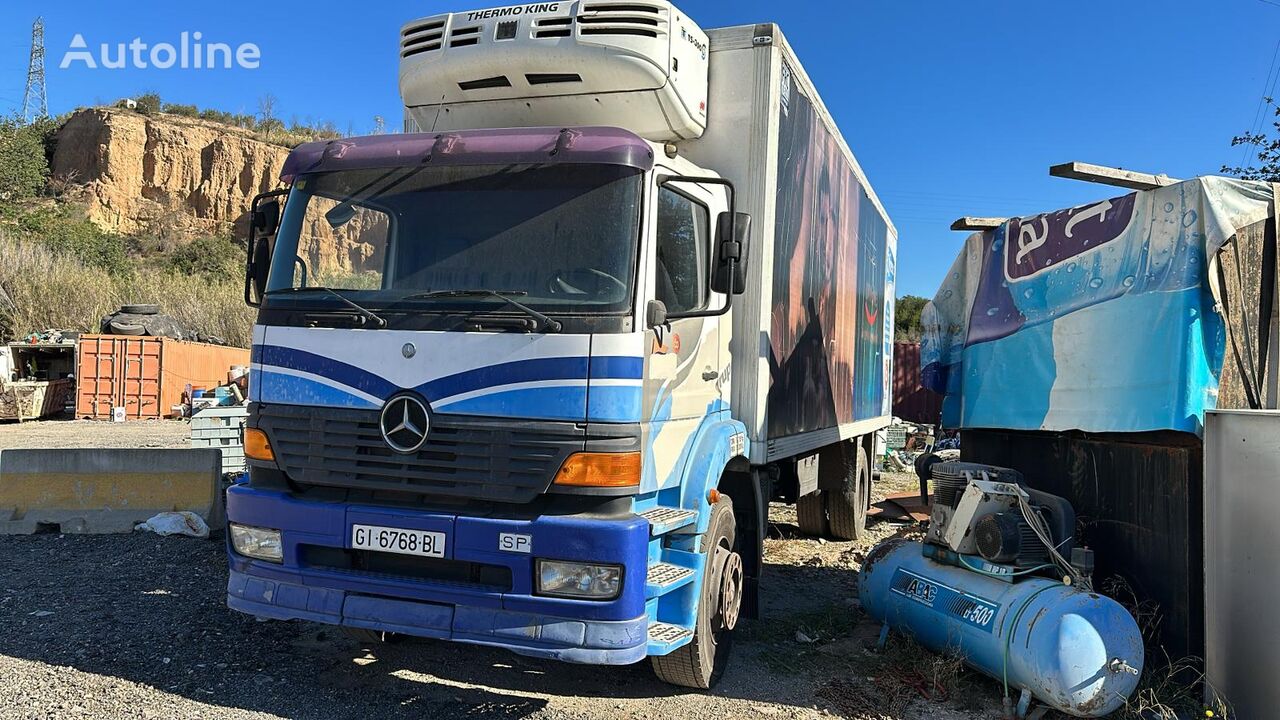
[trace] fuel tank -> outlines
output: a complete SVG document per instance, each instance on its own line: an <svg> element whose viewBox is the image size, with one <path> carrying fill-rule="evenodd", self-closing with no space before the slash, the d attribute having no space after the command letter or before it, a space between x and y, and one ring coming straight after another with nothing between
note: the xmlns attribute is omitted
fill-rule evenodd
<svg viewBox="0 0 1280 720"><path fill-rule="evenodd" d="M1102 717L1121 707L1137 686L1145 655L1140 629L1130 613L1112 599L1042 577L1026 577L1010 582L963 568L942 564L924 557L920 543L892 539L872 549L859 576L862 607L873 618L910 637L932 651L960 656L968 665L1008 685L1010 696L1026 690L1043 703L1075 717Z"/></svg>

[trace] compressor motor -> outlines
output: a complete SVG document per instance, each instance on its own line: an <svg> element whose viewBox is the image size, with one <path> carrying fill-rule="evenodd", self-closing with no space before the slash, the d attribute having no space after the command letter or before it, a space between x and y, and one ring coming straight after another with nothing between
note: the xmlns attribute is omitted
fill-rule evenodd
<svg viewBox="0 0 1280 720"><path fill-rule="evenodd" d="M1145 657L1141 632L1131 614L1120 604L1091 590L1092 553L1076 543L1074 510L1066 499L1030 488L1019 471L966 462L945 462L927 455L915 465L922 478L933 481L934 499L928 530L922 543L891 538L870 551L861 571L859 592L864 610L888 629L898 630L933 651L959 655L966 664L1004 683L1007 716L1026 717L1033 698L1073 717L1103 717L1120 707L1136 688Z"/></svg>
<svg viewBox="0 0 1280 720"><path fill-rule="evenodd" d="M1009 567L1008 572L1021 574L1041 571L1059 578L1065 574L1088 586L1092 570L1092 551L1075 546L1075 512L1067 499L1028 487L1021 473L1011 469L965 462L942 462L934 456L928 456L918 466L922 475L933 483L935 497L925 543L945 550L933 552L935 559L975 569L965 556L976 556L990 563Z"/></svg>

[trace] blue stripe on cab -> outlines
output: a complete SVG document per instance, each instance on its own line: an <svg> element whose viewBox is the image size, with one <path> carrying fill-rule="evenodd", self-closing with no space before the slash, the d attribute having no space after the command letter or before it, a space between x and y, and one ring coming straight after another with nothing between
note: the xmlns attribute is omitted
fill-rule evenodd
<svg viewBox="0 0 1280 720"><path fill-rule="evenodd" d="M375 409L379 407L365 399L339 389L305 378L265 370L257 377L258 393L257 400L261 402L330 407L343 407L363 409Z"/></svg>
<svg viewBox="0 0 1280 720"><path fill-rule="evenodd" d="M589 392L589 403L587 411L587 420L597 422L640 422L642 407L642 388L638 386L607 386L591 385Z"/></svg>
<svg viewBox="0 0 1280 720"><path fill-rule="evenodd" d="M643 379L643 358L631 356L593 356L590 361L590 378L595 379Z"/></svg>
<svg viewBox="0 0 1280 720"><path fill-rule="evenodd" d="M398 391L398 386L373 373L346 363L302 350L277 346L265 345L260 347L260 362L266 366L273 366L296 370L319 376L361 391L379 398L386 398Z"/></svg>
<svg viewBox="0 0 1280 720"><path fill-rule="evenodd" d="M524 388L497 392L454 402L447 402L432 408L443 414L467 414L528 419L542 419L580 421L586 416L587 387L583 386Z"/></svg>
<svg viewBox="0 0 1280 720"><path fill-rule="evenodd" d="M431 402L482 389L510 384L554 380L587 379L588 357L559 357L555 358L540 358L490 365L442 377L420 385L416 389Z"/></svg>

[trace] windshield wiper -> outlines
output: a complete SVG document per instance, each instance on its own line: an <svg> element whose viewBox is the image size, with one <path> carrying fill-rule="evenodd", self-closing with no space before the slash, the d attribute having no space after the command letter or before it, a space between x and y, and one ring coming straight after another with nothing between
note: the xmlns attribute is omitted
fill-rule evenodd
<svg viewBox="0 0 1280 720"><path fill-rule="evenodd" d="M534 319L538 323L537 332L560 332L563 327L562 323L528 306L513 299L513 295L522 296L528 293L521 291L500 291L484 289L472 290L444 290L427 292L408 296L402 299L409 300L443 298L478 297L488 297L497 298L503 301Z"/></svg>
<svg viewBox="0 0 1280 720"><path fill-rule="evenodd" d="M325 292L357 311L358 314L378 328L383 328L388 325L385 319L364 307L347 298L333 289L325 286L306 286L302 287L281 288L274 290L267 291L265 295L282 294L293 294L310 291L318 291Z"/></svg>

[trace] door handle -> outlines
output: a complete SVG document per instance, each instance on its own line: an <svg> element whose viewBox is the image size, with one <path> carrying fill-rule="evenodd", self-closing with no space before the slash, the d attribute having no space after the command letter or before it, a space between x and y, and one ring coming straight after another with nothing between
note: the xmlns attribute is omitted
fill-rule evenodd
<svg viewBox="0 0 1280 720"><path fill-rule="evenodd" d="M706 381L711 381L716 380L719 376L718 372L707 367L702 374L702 378Z"/></svg>

